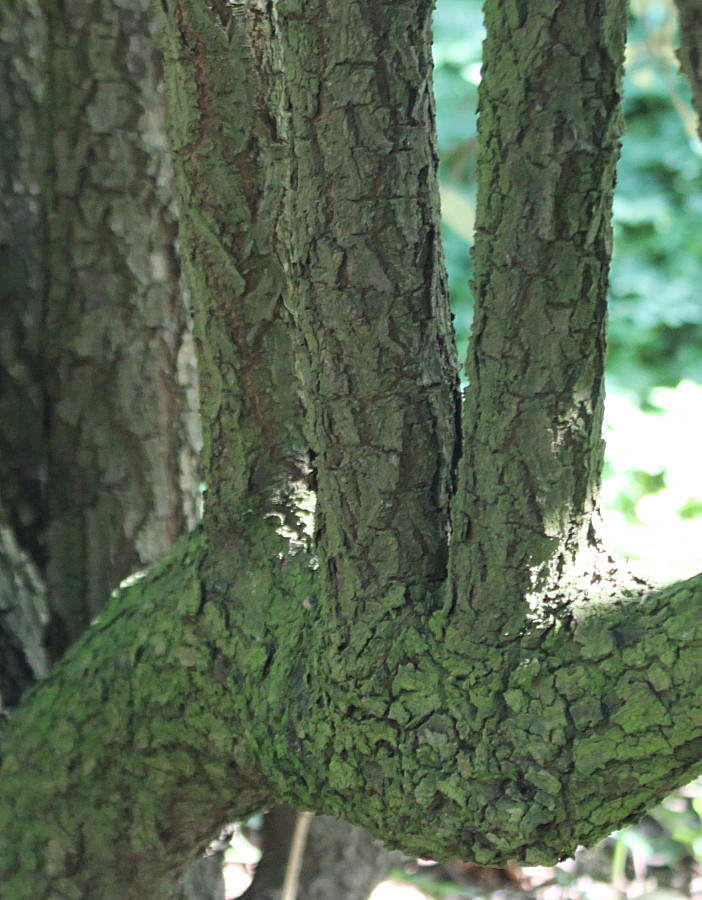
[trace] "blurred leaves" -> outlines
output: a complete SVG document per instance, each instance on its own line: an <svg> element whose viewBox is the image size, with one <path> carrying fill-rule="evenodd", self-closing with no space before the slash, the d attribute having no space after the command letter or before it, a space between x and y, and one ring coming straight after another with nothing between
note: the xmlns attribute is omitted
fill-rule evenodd
<svg viewBox="0 0 702 900"><path fill-rule="evenodd" d="M612 509L614 542L630 556L646 558L653 549L636 527L659 521L663 532L682 546L702 538L702 490L688 481L689 490L671 492L669 471L676 453L669 435L676 429L691 460L700 435L681 433L669 408L672 401L656 406L656 391L685 384L681 399L700 402L689 389L702 382L702 153L687 83L678 71L676 18L673 0L632 0L623 103L627 128L623 141L614 206L614 257L611 275L608 370L610 451L606 500ZM435 78L445 250L460 359L465 359L472 316L469 283L473 273L470 246L475 213L477 147L476 116L483 30L480 0L439 0L435 16ZM657 461L636 462L642 452L629 446L627 459L612 461L615 434L627 430L640 436L637 447L656 448ZM684 538L678 526L686 522L697 527ZM636 407L657 418L636 418ZM667 577L659 568L652 577ZM665 556L659 547L656 563ZM681 415L689 418L689 406Z"/></svg>
<svg viewBox="0 0 702 900"><path fill-rule="evenodd" d="M696 120L686 82L679 73L675 48L677 24L672 0L633 0L624 91L624 107L627 129L623 142L614 211L615 255L612 272L608 370L611 388L631 393L644 405L655 386L675 386L683 378L702 383L702 200L702 146L696 134ZM471 319L469 283L473 264L468 253L474 215L477 143L476 114L483 30L481 7L479 0L439 0L435 16L435 80L447 262L459 344L465 348Z"/></svg>

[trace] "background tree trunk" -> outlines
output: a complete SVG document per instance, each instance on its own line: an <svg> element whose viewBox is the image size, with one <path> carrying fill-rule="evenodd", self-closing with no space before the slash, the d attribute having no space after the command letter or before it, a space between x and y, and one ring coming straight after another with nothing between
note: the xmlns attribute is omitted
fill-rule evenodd
<svg viewBox="0 0 702 900"><path fill-rule="evenodd" d="M0 218L6 261L0 272L3 282L2 363L3 493L11 499L15 523L41 565L47 566L52 600L51 652L55 659L95 615L118 580L164 554L180 530L196 522L199 431L192 336L180 293L172 178L167 152L156 21L149 4L68 4L65 10L26 2L5 9L2 82L8 90L2 142L3 205ZM0 563L1 640L0 699L13 706L24 689L48 672L44 643L47 619L40 579L3 524ZM198 865L186 879L185 896L206 896ZM48 98L46 74L39 63L48 51L51 61ZM45 288L47 219L50 267L47 294ZM355 849L364 847L359 829L353 830ZM46 441L51 478L46 482Z"/></svg>
<svg viewBox="0 0 702 900"><path fill-rule="evenodd" d="M25 552L19 548L0 507L0 717L17 704L23 692L35 682L48 674L48 661L43 642L45 629L48 617L45 602L43 585L35 568Z"/></svg>
<svg viewBox="0 0 702 900"><path fill-rule="evenodd" d="M45 516L42 502L46 484L46 458L43 387L40 376L40 338L43 296L45 285L45 224L43 198L48 151L42 130L46 81L43 63L47 44L46 23L36 0L9 0L0 10L0 84L3 90L0 105L0 493L8 524L37 565L45 564L46 552L42 538Z"/></svg>
<svg viewBox="0 0 702 900"><path fill-rule="evenodd" d="M387 877L392 867L399 865L404 858L400 853L388 851L379 840L373 840L363 829L327 816L315 816L311 823L300 874L298 893L299 900L330 900L337 897L346 900L366 900L374 888ZM244 900L278 900L283 885L297 814L291 807L276 807L266 817L263 830L264 854L251 887L244 896Z"/></svg>
<svg viewBox="0 0 702 900"><path fill-rule="evenodd" d="M197 453L200 445L195 367L190 324L180 285L172 176L169 162L156 20L150 2L91 3L69 0L59 6L49 1L43 7L50 38L45 128L51 155L47 181L48 282L43 324L43 373L46 395L48 463L47 497L47 584L52 617L51 650L57 656L87 627L122 578L164 556L177 537L197 522Z"/></svg>

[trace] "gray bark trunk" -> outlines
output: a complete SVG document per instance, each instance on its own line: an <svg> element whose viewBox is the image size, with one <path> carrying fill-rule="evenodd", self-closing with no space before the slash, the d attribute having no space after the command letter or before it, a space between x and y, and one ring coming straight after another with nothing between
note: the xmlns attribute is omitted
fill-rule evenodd
<svg viewBox="0 0 702 900"><path fill-rule="evenodd" d="M18 546L1 508L0 509L0 718L16 705L24 691L37 680L46 676L48 672L48 662L43 642L44 632L48 618L43 586L34 566L27 556Z"/></svg>
<svg viewBox="0 0 702 900"><path fill-rule="evenodd" d="M47 197L48 244L48 283L43 328L48 457L48 587L52 618L52 651L57 656L82 633L123 578L163 557L178 537L196 522L198 430L192 337L179 283L179 266L174 247L176 232L172 177L168 158L162 88L152 4L140 1L86 3L70 0L64 4L43 3L50 38L45 125L52 152Z"/></svg>
<svg viewBox="0 0 702 900"><path fill-rule="evenodd" d="M662 590L642 586L618 574L593 537L601 382L602 324L625 3L489 2L481 124L481 216L476 280L479 304L458 489L453 488L458 410L435 224L438 209L430 102L428 4L404 0L382 8L365 0L264 4L167 0L169 112L201 366L208 502L204 526L140 583L123 590L5 729L0 787L0 880L14 900L60 896L97 900L168 896L172 866L190 842L274 800L353 820L414 855L545 862L597 838L700 770L702 755L702 576ZM316 482L315 542L305 532L303 513ZM312 478L304 465L307 440L312 448Z"/></svg>
<svg viewBox="0 0 702 900"><path fill-rule="evenodd" d="M42 502L46 478L46 454L44 438L44 400L40 377L40 332L44 275L45 227L41 195L48 151L41 133L43 101L46 87L42 62L46 48L46 25L37 3L32 0L11 0L0 9L0 84L3 90L0 105L0 494L10 526L36 563L41 564L45 558L42 536L44 521Z"/></svg>
<svg viewBox="0 0 702 900"><path fill-rule="evenodd" d="M689 80L692 90L694 106L699 118L702 107L702 11L697 3L692 0L676 0L679 20L681 46L678 53L682 69ZM698 122L698 132L702 132L702 117Z"/></svg>

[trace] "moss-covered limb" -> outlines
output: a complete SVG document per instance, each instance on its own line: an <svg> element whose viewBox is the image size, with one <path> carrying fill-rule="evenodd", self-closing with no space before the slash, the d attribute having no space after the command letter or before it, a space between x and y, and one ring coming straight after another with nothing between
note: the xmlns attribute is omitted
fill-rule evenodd
<svg viewBox="0 0 702 900"><path fill-rule="evenodd" d="M621 0L527 2L488 0L486 7L487 32L479 120L481 146L475 254L475 319L467 369L471 384L466 395L464 448L455 513L452 570L459 596L490 621L496 632L515 616L517 629L527 607L523 597L530 593L536 597L559 579L583 545L592 544L591 521L602 461L601 433L605 311L611 243L610 213L620 129L619 93L627 5Z"/></svg>
<svg viewBox="0 0 702 900"><path fill-rule="evenodd" d="M287 234L291 250L290 295L298 339L297 356L318 483L316 536L330 612L349 626L359 614L381 618L387 608L426 596L425 583L438 584L445 573L448 498L451 492L457 406L457 373L440 242L431 74L430 4L407 0L383 6L358 0L279 0L277 11L286 83L291 179L286 198ZM340 631L339 641L368 638L356 626Z"/></svg>
<svg viewBox="0 0 702 900"><path fill-rule="evenodd" d="M678 52L682 68L689 80L693 93L693 103L699 117L698 130L702 129L702 73L702 11L698 3L693 0L675 0L679 18L681 47Z"/></svg>
<svg viewBox="0 0 702 900"><path fill-rule="evenodd" d="M271 800L260 776L253 772L246 724L255 714L242 689L248 676L261 678L255 662L259 651L228 636L222 599L204 597L201 568L206 552L200 535L179 544L167 562L114 598L91 629L73 646L48 679L30 693L3 733L0 779L0 896L5 900L124 900L136 897L165 898L177 868L226 821L247 815Z"/></svg>
<svg viewBox="0 0 702 900"><path fill-rule="evenodd" d="M43 585L35 568L26 554L19 548L5 516L4 510L0 506L0 717L9 708L17 704L22 693L37 679L45 676L49 668L43 643L45 625L48 619Z"/></svg>
<svg viewBox="0 0 702 900"><path fill-rule="evenodd" d="M434 639L413 610L390 613L357 659L338 657L335 626L313 603L309 571L289 560L267 574L242 564L234 587L206 594L207 551L196 536L149 577L123 592L7 725L0 776L0 883L8 899L162 897L168 871L195 840L205 840L224 817L241 816L272 797L355 821L409 853L470 858L490 864L516 857L539 863L569 853L578 843L594 841L700 770L702 753L702 624L698 614L702 576L665 590L574 608L570 617L539 623L505 648L487 646L481 659L467 654L472 627L468 622L463 644Z"/></svg>
<svg viewBox="0 0 702 900"><path fill-rule="evenodd" d="M30 552L35 562L41 559L40 535L42 531L41 488L46 462L43 440L43 405L38 372L38 336L44 280L43 212L39 197L47 149L41 138L41 103L45 86L44 60L46 43L46 28L36 0L10 0L0 6L0 206L0 492L8 520L14 528L22 545Z"/></svg>
<svg viewBox="0 0 702 900"><path fill-rule="evenodd" d="M192 341L178 283L173 200L152 6L147 0L46 2L41 3L50 33L49 84L43 138L49 141L52 155L47 194L50 275L44 320L43 351L49 446L48 489L49 594L54 615L54 651L58 653L82 632L122 578L164 556L174 540L196 521L198 424L195 409L187 407L192 378Z"/></svg>
<svg viewBox="0 0 702 900"><path fill-rule="evenodd" d="M231 555L253 552L264 559L271 548L259 546L261 517L298 540L305 540L303 519L309 492L306 482L307 446L301 431L301 414L288 333L284 281L277 234L286 169L284 136L277 132L277 116L281 98L272 21L253 3L210 4L200 0L168 0L165 26L167 39L166 64L170 132L174 151L183 228L182 243L196 316L205 444L206 530L216 545L229 546Z"/></svg>
<svg viewBox="0 0 702 900"><path fill-rule="evenodd" d="M469 621L453 643L435 639L411 611L399 610L377 628L376 638L356 660L340 658L323 616L312 614L303 634L290 635L271 660L270 685L251 728L261 763L277 795L300 808L312 808L354 821L408 853L443 858L457 856L492 865L513 857L540 864L567 855L580 843L591 843L648 807L702 769L702 625L698 608L702 575L658 592L614 594L601 602L573 608L571 616L538 623L503 648L486 643L479 658L474 652L474 629Z"/></svg>

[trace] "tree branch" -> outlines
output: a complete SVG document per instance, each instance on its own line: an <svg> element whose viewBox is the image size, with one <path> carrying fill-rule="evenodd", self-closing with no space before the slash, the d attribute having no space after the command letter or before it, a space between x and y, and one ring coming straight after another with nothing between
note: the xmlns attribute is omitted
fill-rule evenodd
<svg viewBox="0 0 702 900"><path fill-rule="evenodd" d="M698 130L702 135L702 11L695 0L676 0L679 20L681 45L678 54L682 69L689 80L693 95L693 103L699 119Z"/></svg>
<svg viewBox="0 0 702 900"><path fill-rule="evenodd" d="M63 658L46 681L33 691L10 721L3 737L0 788L0 882L5 893L16 899L57 897L125 900L136 896L165 897L175 873L193 859L193 847L205 845L217 824L246 817L271 801L262 779L252 769L243 723L255 714L237 688L255 668L246 648L240 655L224 649L223 611L203 599L200 569L206 552L201 534L179 544L167 562L114 598L97 622Z"/></svg>
<svg viewBox="0 0 702 900"><path fill-rule="evenodd" d="M407 347L418 347L408 322L386 327L396 297L376 285L403 273L375 265L375 247L356 245L332 215L348 188L347 166L335 167L327 125L294 99L286 139L286 116L268 117L286 99L277 86L276 66L311 40L324 64L306 74L290 59L292 78L334 123L355 124L362 148L365 118L380 109L427 124L425 67L427 34L408 3L392 6L391 28L416 39L401 60L421 81L411 109L375 95L383 81L363 53L384 47L360 41L358 73L326 66L325 22L341 16L350 39L375 21L373 4L312 4L320 16L309 22L308 6L284 0L286 35L252 3L212 9L193 0L169 0L172 116L193 282L203 301L200 327L211 499L203 537L196 535L149 577L123 593L7 727L0 787L0 880L13 898L158 896L172 860L195 837L205 839L222 816L242 815L272 798L354 820L414 854L470 857L485 864L515 858L544 863L602 835L699 770L702 753L702 624L698 612L702 577L654 592L595 569L575 582L571 566L592 508L602 322L616 102L623 9L617 4L557 4L545 20L524 2L489 3L499 29L503 10L515 33L531 40L549 86L542 111L534 108L539 146L547 140L547 172L519 182L520 166L530 164L528 128L503 145L506 181L493 200L509 218L508 187L535 214L506 222L496 246L531 251L518 263L479 268L478 281L506 315L494 332L497 349L514 354L508 338L527 342L523 378L513 391L491 349L492 322L479 323L475 373L495 367L484 386L467 432L491 449L490 422L509 461L515 449L496 414L500 389L516 435L547 455L518 483L519 465L504 470L515 499L515 520L500 493L494 503L508 536L487 555L493 520L488 491L501 483L487 461L474 484L464 468L458 517L480 502L476 542L485 556L471 578L463 520L452 571L457 600L434 612L425 600L441 552L423 569L415 548L371 546L355 517L403 486L362 478L359 438L382 433L379 405L363 410L345 402L337 381L350 371L370 404L361 360L374 361L374 340L388 348L402 392L412 409L409 371L439 373L440 364L410 368ZM312 358L322 367L316 388L305 380L325 502L319 523L323 558L349 574L350 588L328 568L320 578L305 549L271 520L285 483L298 510L299 417L277 437L277 426L296 409L296 386L272 400L275 367L267 350L283 349L283 372L290 373L284 306L294 306ZM431 424L416 423L419 448L435 447L433 492L427 490L427 469L405 472L412 485L404 520L376 513L377 536L412 540L418 509L435 518L424 527L423 553L441 544L449 425L437 412L451 392L431 383L417 392ZM255 161L261 151L277 177L289 138L299 151L312 133L329 168L319 225L311 202L301 200L299 244L287 235L278 188L268 195ZM407 178L422 210L432 210L430 142L408 144ZM430 347L443 346L442 314L413 275L406 293ZM335 334L325 297L338 297L344 327L357 334L343 275L362 285L358 323L367 354ZM550 333L559 338L553 385L542 381L546 352L527 321L540 296ZM334 282L303 232L330 228L340 248ZM563 71L609 85L606 103L595 86L560 101ZM552 483L550 466L561 472L575 445L588 454L584 472ZM340 354L341 367L311 344L313 320ZM343 88L369 77L368 108L344 100ZM275 260L295 272L266 294L264 274ZM398 600L390 591L401 557L421 590L401 580ZM380 182L377 194L392 227L396 198ZM392 420L388 429L409 438L392 451L413 461L414 443ZM566 538L554 548L549 515L564 518ZM562 209L549 193L552 174L562 180ZM225 224L242 203L242 229L234 235ZM547 563L548 577L531 581L531 567ZM487 75L483 115L490 119L491 83ZM435 259L418 236L417 260ZM543 293L542 269L553 284L555 300ZM349 630L349 646L339 646L339 620ZM262 212L269 200L276 242ZM569 104L583 110L582 135ZM506 105L497 125L508 127L511 107ZM260 89L255 105L244 101L253 86ZM336 535L348 536L348 560ZM328 436L342 437L337 457ZM524 287L513 269L527 267ZM353 437L353 415L365 429ZM229 800L234 778L240 799ZM388 383L390 409L398 396Z"/></svg>
<svg viewBox="0 0 702 900"><path fill-rule="evenodd" d="M469 361L460 485L454 506L450 602L496 636L521 630L533 609L569 590L569 582L597 564L598 547L593 532L602 460L601 437L606 305L611 244L611 205L621 126L620 89L627 5L621 0L563 4L555 0L537 4L487 1L486 9L487 36L480 96L480 174L475 252L475 315Z"/></svg>
<svg viewBox="0 0 702 900"><path fill-rule="evenodd" d="M281 528L299 543L306 541L305 517L309 514L307 445L301 433L301 411L288 331L287 293L278 236L287 166L282 136L277 132L276 114L281 101L281 79L276 53L274 16L263 15L255 4L229 3L225 17L198 0L169 0L165 22L169 123L178 183L186 271L195 309L205 446L203 466L207 488L205 526L214 546L236 544L237 552L270 557L281 551L274 536ZM273 545L261 541L265 530L273 536Z"/></svg>
<svg viewBox="0 0 702 900"><path fill-rule="evenodd" d="M321 599L326 613L337 621L336 647L351 660L389 610L408 604L425 604L444 578L447 557L448 503L452 490L458 408L457 369L440 240L429 5L407 0L380 7L375 3L284 0L277 5L287 92L286 120L291 166L286 225L290 248L289 289L296 328L296 351L307 413L306 425L318 481L315 545L320 559Z"/></svg>

